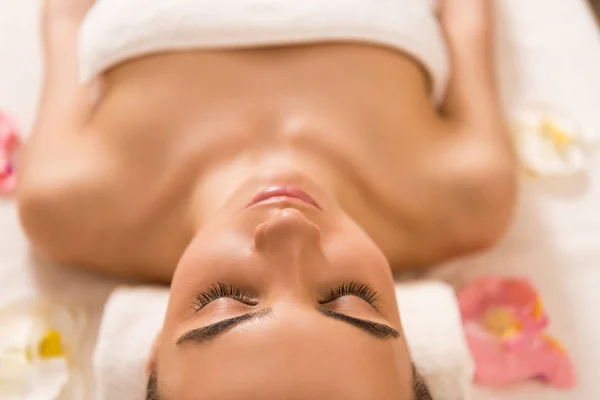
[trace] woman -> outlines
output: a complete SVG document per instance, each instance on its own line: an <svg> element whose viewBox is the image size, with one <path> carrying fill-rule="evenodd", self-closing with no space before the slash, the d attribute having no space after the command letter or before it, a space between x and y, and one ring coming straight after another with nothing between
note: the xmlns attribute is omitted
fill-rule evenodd
<svg viewBox="0 0 600 400"><path fill-rule="evenodd" d="M35 248L48 258L118 277L171 284L171 297L163 330L156 340L150 365L150 399L409 399L415 395L409 357L394 296L392 273L424 267L490 247L504 233L513 208L515 193L515 164L494 84L491 0L444 0L439 15L451 57L452 75L445 102L439 108L430 100L437 82L413 54L357 36L350 40L313 40L303 43L225 49L216 47L147 52L101 67L101 86L81 85L76 47L80 25L93 0L47 0L43 18L46 73L39 115L21 167L19 201L22 223ZM86 21L90 26L99 14L117 0L99 0ZM272 6L291 7L287 1L253 2L259 16Z"/></svg>

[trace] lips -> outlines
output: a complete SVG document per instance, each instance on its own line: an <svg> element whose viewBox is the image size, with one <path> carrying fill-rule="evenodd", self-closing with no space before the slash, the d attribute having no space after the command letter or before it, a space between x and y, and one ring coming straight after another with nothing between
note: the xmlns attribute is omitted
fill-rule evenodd
<svg viewBox="0 0 600 400"><path fill-rule="evenodd" d="M321 209L318 203L310 196L305 192L297 188L289 186L274 186L266 189L255 196L252 200L248 206L249 207L253 205L273 199L280 198L296 199L315 207Z"/></svg>

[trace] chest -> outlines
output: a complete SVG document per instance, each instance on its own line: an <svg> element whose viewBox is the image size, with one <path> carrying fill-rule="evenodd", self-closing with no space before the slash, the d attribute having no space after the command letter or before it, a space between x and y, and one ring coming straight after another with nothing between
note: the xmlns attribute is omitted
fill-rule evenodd
<svg viewBox="0 0 600 400"><path fill-rule="evenodd" d="M396 219L397 213L410 214L409 210L418 205L411 202L411 180L415 180L414 150L409 146L413 132L391 134L401 127L389 126L390 130L359 129L357 124L317 121L314 116L288 112L286 118L266 123L274 129L267 132L260 129L261 123L252 124L253 118L201 125L189 131L165 132L154 130L149 126L144 129L145 136L131 131L122 132L118 140L107 142L114 165L111 176L101 180L110 184L103 188L106 216L97 227L116 239L119 248L104 249L105 253L116 252L115 257L126 257L148 265L161 259L161 264L175 266L193 233L194 213L204 206L197 198L214 199L224 186L233 187L255 171L279 168L306 171L311 176L329 176L337 189L337 200L351 217L368 233L391 259L396 248L399 225ZM128 151L124 151L123 142L127 143Z"/></svg>
<svg viewBox="0 0 600 400"><path fill-rule="evenodd" d="M296 56L283 57L264 54L257 58L183 55L161 56L136 64L129 63L107 76L104 96L95 113L91 128L113 169L99 181L110 182L102 187L107 224L97 228L109 232L135 258L142 251L147 259L160 250L175 262L190 236L190 206L195 193L202 191L205 178L223 166L234 165L227 177L228 182L255 168L281 166L304 169L315 175L328 173L335 181L340 203L377 241L392 247L395 226L390 209L411 208L410 204L398 204L398 196L407 190L421 152L430 142L427 123L432 113L422 73L412 62L380 50L346 49L329 48L327 58L315 50ZM348 62L348 68L340 70L339 63Z"/></svg>

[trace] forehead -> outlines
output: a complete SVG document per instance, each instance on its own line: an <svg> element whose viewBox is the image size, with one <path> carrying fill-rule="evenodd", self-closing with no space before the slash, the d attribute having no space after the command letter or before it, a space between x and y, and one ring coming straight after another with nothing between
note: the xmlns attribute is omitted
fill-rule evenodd
<svg viewBox="0 0 600 400"><path fill-rule="evenodd" d="M182 400L208 399L213 400L279 400L284 399L297 400L354 400L410 400L412 376L408 354L403 340L379 341L342 326L335 330L301 329L286 327L275 329L257 326L231 331L217 341L200 346L193 344L181 348L171 347L163 350L159 356L158 375L166 398Z"/></svg>

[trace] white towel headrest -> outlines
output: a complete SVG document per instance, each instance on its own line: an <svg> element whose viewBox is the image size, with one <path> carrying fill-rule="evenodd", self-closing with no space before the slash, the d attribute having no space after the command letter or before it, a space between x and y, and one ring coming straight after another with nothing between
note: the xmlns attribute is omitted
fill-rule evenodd
<svg viewBox="0 0 600 400"><path fill-rule="evenodd" d="M427 383L434 400L469 400L474 366L464 336L457 302L452 287L439 282L399 283L396 288L397 297L406 336L413 360ZM168 301L169 293L167 289L123 287L115 290L106 304L93 361L100 400L129 400L144 399L146 387L146 366L153 340L161 328Z"/></svg>

